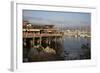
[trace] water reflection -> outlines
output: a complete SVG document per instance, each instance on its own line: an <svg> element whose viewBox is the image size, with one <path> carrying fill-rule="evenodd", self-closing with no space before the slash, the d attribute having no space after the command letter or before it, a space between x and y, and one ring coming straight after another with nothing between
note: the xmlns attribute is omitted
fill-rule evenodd
<svg viewBox="0 0 100 73"><path fill-rule="evenodd" d="M64 49L62 55L63 57L64 55L64 59L67 60L75 60L86 59L90 59L91 57L91 48L90 50L91 46L91 45L90 41L91 43L90 38L86 38L78 37L77 38L73 37L63 37L62 40L62 44Z"/></svg>

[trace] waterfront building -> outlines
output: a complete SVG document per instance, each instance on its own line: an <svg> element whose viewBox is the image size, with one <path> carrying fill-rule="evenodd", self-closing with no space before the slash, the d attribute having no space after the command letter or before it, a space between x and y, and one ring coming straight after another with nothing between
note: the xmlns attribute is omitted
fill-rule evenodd
<svg viewBox="0 0 100 73"><path fill-rule="evenodd" d="M59 37L62 37L62 34L58 29L54 28L54 25L37 25L31 24L25 21L23 25L23 38L24 40L29 38L29 39L33 40L33 46L35 42L35 39L38 39L40 42L40 46L41 44L43 39L41 38L47 38L48 40L48 41L53 38L55 38L55 39Z"/></svg>

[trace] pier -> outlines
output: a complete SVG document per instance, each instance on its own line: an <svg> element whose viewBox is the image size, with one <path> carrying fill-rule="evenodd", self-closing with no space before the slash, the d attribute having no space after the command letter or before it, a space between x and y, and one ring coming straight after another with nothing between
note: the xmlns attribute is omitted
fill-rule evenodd
<svg viewBox="0 0 100 73"><path fill-rule="evenodd" d="M23 41L24 45L23 43L23 48L26 48L26 52L27 52L26 56L23 58L27 58L28 55L29 61L36 61L49 60L53 60L57 58L58 52L60 50L57 46L57 43L60 43L56 41L61 38L62 38L63 34L62 32L55 28L54 29L54 25L34 25L34 24L32 25L28 23L25 23L23 26L23 32L22 30L23 34ZM34 52L34 51L36 50L38 54L36 56L36 52ZM32 51L33 51L33 53L31 53ZM24 61L25 63L25 60Z"/></svg>

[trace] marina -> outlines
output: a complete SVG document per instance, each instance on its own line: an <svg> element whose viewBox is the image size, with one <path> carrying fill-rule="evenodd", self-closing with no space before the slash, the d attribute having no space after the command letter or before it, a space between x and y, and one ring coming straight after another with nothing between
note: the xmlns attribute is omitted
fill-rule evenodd
<svg viewBox="0 0 100 73"><path fill-rule="evenodd" d="M91 59L91 14L89 13L71 12L50 11L34 10L23 10L23 14L22 29L22 35L23 41L22 39L23 51L23 61L24 63L31 62L51 61L55 61L74 60L82 60Z"/></svg>

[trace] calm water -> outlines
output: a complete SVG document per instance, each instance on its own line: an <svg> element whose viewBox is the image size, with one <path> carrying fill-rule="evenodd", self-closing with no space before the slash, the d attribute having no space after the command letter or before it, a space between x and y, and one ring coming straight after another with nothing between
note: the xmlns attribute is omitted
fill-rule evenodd
<svg viewBox="0 0 100 73"><path fill-rule="evenodd" d="M89 44L89 48L91 43L90 42L90 38L86 38L78 37L79 38L71 37L63 37L63 42L62 40L64 51L62 54L65 58L66 60L69 59L67 60L74 59L80 59L80 55L84 55L85 54L84 49L81 48L83 44L86 44L84 45ZM90 52L90 49L89 50Z"/></svg>

